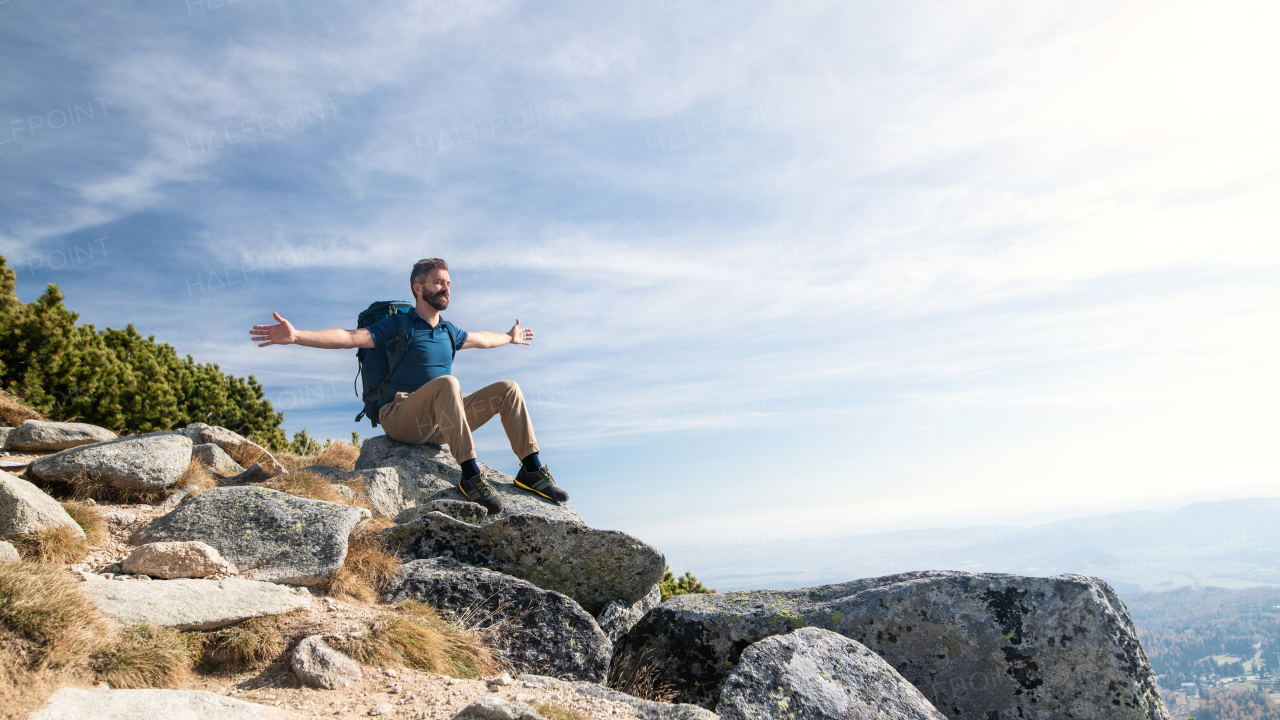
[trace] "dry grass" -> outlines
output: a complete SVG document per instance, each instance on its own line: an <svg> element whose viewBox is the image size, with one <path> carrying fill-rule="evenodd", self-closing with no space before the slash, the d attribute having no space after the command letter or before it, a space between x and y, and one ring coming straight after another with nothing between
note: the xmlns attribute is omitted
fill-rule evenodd
<svg viewBox="0 0 1280 720"><path fill-rule="evenodd" d="M72 500L74 501L63 502L62 506L66 511L85 533L88 546L94 546L101 545L108 537L107 522L102 512L96 505L90 505Z"/></svg>
<svg viewBox="0 0 1280 720"><path fill-rule="evenodd" d="M661 679L661 673L653 659L651 651L647 649L637 654L629 646L626 652L612 663L605 683L607 687L647 700L661 702L670 702L677 694L676 689Z"/></svg>
<svg viewBox="0 0 1280 720"><path fill-rule="evenodd" d="M276 658L284 652L286 643L279 626L279 617L272 616L247 620L234 626L196 635L194 641L204 664L215 667L238 666L259 666Z"/></svg>
<svg viewBox="0 0 1280 720"><path fill-rule="evenodd" d="M163 491L155 490L131 489L127 490L114 487L102 477L92 473L79 473L68 482L71 487L71 498L78 501L87 499L102 500L111 500L126 503L154 503L164 495Z"/></svg>
<svg viewBox="0 0 1280 720"><path fill-rule="evenodd" d="M409 667L423 672L447 674L454 677L471 678L493 674L503 669L503 663L476 632L445 620L431 606L415 601L405 601L396 606L396 612L379 617L372 630L359 637L333 643L343 652L365 665Z"/></svg>
<svg viewBox="0 0 1280 720"><path fill-rule="evenodd" d="M350 472L354 470L354 465L360 454L360 449L344 441L332 441L318 454L314 458L310 464L330 466L340 470Z"/></svg>
<svg viewBox="0 0 1280 720"><path fill-rule="evenodd" d="M118 642L100 657L102 678L114 688L173 688L182 686L190 678L193 661L193 653L188 639L175 629L140 624L123 631Z"/></svg>
<svg viewBox="0 0 1280 720"><path fill-rule="evenodd" d="M166 495L171 495L190 487L195 489L186 494L184 501L192 498L206 491L218 487L218 481L207 467L193 460L184 472L170 489L166 491Z"/></svg>
<svg viewBox="0 0 1280 720"><path fill-rule="evenodd" d="M83 662L112 640L112 632L102 614L66 570L52 565L33 563L0 564L0 624L28 645L25 651L30 669L66 666Z"/></svg>
<svg viewBox="0 0 1280 720"><path fill-rule="evenodd" d="M549 720L591 720L588 716L578 711L549 703L543 702L532 704L533 708L541 715Z"/></svg>
<svg viewBox="0 0 1280 720"><path fill-rule="evenodd" d="M0 417L8 427L16 427L22 424L26 419L47 420L47 417L31 408L14 395L0 388Z"/></svg>
<svg viewBox="0 0 1280 720"><path fill-rule="evenodd" d="M237 445L222 448L232 459L246 469L257 463L263 464L264 469L269 454L266 450L260 447L251 440ZM290 469L277 454L273 456L288 470Z"/></svg>
<svg viewBox="0 0 1280 720"><path fill-rule="evenodd" d="M75 529L68 526L59 526L48 528L43 528L32 533L13 536L9 539L25 561L35 563L60 564L70 564L84 559L88 555L89 543Z"/></svg>
<svg viewBox="0 0 1280 720"><path fill-rule="evenodd" d="M360 522L349 537L348 551L342 567L325 585L324 590L328 595L341 598L347 598L363 602L375 602L388 588L397 575L402 563L399 558L387 550L381 531L391 526L392 520L379 516Z"/></svg>
<svg viewBox="0 0 1280 720"><path fill-rule="evenodd" d="M329 480L313 472L307 471L296 471L273 477L259 485L281 491L298 497L342 504L348 504L347 500Z"/></svg>

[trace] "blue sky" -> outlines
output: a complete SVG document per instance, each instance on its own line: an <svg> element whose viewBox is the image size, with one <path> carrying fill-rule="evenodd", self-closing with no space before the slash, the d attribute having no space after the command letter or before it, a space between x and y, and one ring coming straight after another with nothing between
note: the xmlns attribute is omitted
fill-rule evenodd
<svg viewBox="0 0 1280 720"><path fill-rule="evenodd" d="M537 4L505 0L412 0L350 4L272 0L72 3L0 1L0 251L17 270L24 302L56 282L86 323L117 327L130 323L202 361L261 380L291 432L346 438L357 426L353 352L252 346L246 331L276 310L302 328L348 327L371 300L408 298L407 271L419 257L446 257L454 271L450 319L465 329L507 331L517 317L538 333L534 345L461 353L454 368L465 389L514 378L528 395L544 457L590 523L631 532L661 547L1047 519L1276 492L1280 340L1280 144L1276 140L1274 5L1261 2L1015 2L892 0L805 3L639 0ZM514 462L496 423L477 432L482 461L510 471Z"/></svg>

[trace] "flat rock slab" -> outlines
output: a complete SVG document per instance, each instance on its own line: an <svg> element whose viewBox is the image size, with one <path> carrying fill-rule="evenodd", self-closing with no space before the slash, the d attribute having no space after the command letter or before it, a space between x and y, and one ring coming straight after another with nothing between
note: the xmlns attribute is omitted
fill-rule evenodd
<svg viewBox="0 0 1280 720"><path fill-rule="evenodd" d="M297 716L278 709L225 697L208 691L187 691L152 689L114 690L75 688L67 687L55 692L45 707L31 715L31 720L288 720Z"/></svg>
<svg viewBox="0 0 1280 720"><path fill-rule="evenodd" d="M362 679L363 674L359 664L327 643L322 636L314 635L303 639L295 649L291 659L291 667L295 675L301 683L314 687L329 689L347 687Z"/></svg>
<svg viewBox="0 0 1280 720"><path fill-rule="evenodd" d="M724 720L845 720L850 717L880 720L947 720L921 693L879 656L858 642L816 627L806 627L784 635L775 635L750 645L742 654L737 665L724 682L716 712Z"/></svg>
<svg viewBox="0 0 1280 720"><path fill-rule="evenodd" d="M613 646L591 616L570 598L560 593L539 588L526 581L486 569L465 565L446 558L411 561L403 567L400 581L386 598L391 604L412 598L431 605L452 619L478 624L478 629L494 628L486 636L500 655L518 671L553 675L575 680L602 681L607 672Z"/></svg>
<svg viewBox="0 0 1280 720"><path fill-rule="evenodd" d="M401 477L417 486L422 492L421 504L437 500L470 501L456 489L462 473L459 465L444 447L429 444L411 445L397 442L383 435L367 439L361 444L361 453L354 466L357 471L382 467L395 467L400 473ZM487 518L491 520L518 515L534 515L561 521L585 524L580 515L569 506L556 503L516 487L512 477L478 462L484 477L502 497L504 506L500 514ZM513 456L512 465L519 465Z"/></svg>
<svg viewBox="0 0 1280 720"><path fill-rule="evenodd" d="M0 471L0 537L28 534L39 530L60 527L72 528L78 537L84 538L84 532L59 503L30 482L4 471Z"/></svg>
<svg viewBox="0 0 1280 720"><path fill-rule="evenodd" d="M158 432L141 435L130 436L66 450L34 460L30 470L43 479L70 483L78 476L85 475L100 478L115 488L129 490L160 490L173 486L191 462L193 446L190 439L180 433Z"/></svg>
<svg viewBox="0 0 1280 720"><path fill-rule="evenodd" d="M625 533L591 528L583 525L531 515L506 516L482 526L471 525L439 512L431 512L412 522L390 528L387 532L389 546L416 558L451 557L464 563L483 567L527 580L544 589L560 592L572 598L589 613L599 614L609 602L619 600L631 604L641 601L664 575L665 563L663 554L651 546Z"/></svg>
<svg viewBox="0 0 1280 720"><path fill-rule="evenodd" d="M524 703L500 698L493 696L483 696L462 709L458 714L454 716L454 720L548 720L530 706Z"/></svg>
<svg viewBox="0 0 1280 720"><path fill-rule="evenodd" d="M216 549L201 541L160 542L141 545L121 562L123 573L146 575L150 577L167 579L188 578L202 578L219 572L235 574L239 571L233 565L220 556Z"/></svg>
<svg viewBox="0 0 1280 720"><path fill-rule="evenodd" d="M227 626L252 618L282 614L310 608L311 594L304 588L292 588L270 583L231 578L220 580L183 579L145 582L92 582L82 586L96 605L115 623L126 627L145 623L184 630L206 630Z"/></svg>
<svg viewBox="0 0 1280 720"><path fill-rule="evenodd" d="M669 703L642 699L599 684L583 681L565 681L555 678L529 674L518 676L517 681L536 684L554 688L565 688L574 692L611 701L630 705L642 720L717 720L717 715L701 707L685 703Z"/></svg>
<svg viewBox="0 0 1280 720"><path fill-rule="evenodd" d="M329 578L341 567L346 555L349 535L357 523L369 515L368 511L357 507L301 498L267 488L246 486L216 488L202 493L135 534L130 542L137 544L166 541L201 541L213 547L227 560L235 564L244 578L315 587Z"/></svg>
<svg viewBox="0 0 1280 720"><path fill-rule="evenodd" d="M188 437L196 444L214 444L234 458L241 464L258 464L272 477L286 473L285 469L270 452L253 442L233 431L219 426L210 426L204 423L192 423L178 432Z"/></svg>
<svg viewBox="0 0 1280 720"><path fill-rule="evenodd" d="M119 437L115 432L92 424L65 422L49 422L34 420L27 420L10 434L9 449L26 452L62 450L102 442Z"/></svg>
<svg viewBox="0 0 1280 720"><path fill-rule="evenodd" d="M1045 578L929 570L798 590L733 592L677 596L652 609L617 645L614 663L652 662L662 681L677 689L677 699L711 708L718 702L720 687L746 647L759 640L807 626L821 627L858 641L885 659L949 718L1021 718L1045 720L1067 717L1103 717L1119 720L1164 720L1169 716L1159 699L1155 678L1124 605L1104 580L1071 574Z"/></svg>

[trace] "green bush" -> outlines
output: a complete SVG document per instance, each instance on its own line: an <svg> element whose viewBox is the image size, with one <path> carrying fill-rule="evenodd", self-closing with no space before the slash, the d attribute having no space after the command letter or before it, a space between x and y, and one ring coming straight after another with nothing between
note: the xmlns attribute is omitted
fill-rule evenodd
<svg viewBox="0 0 1280 720"><path fill-rule="evenodd" d="M678 578L674 577L668 566L659 586L661 593L661 600L665 601L671 597L688 594L714 594L716 590L706 588L687 570L683 576Z"/></svg>
<svg viewBox="0 0 1280 720"><path fill-rule="evenodd" d="M319 441L309 436L305 428L304 428L294 434L292 441L288 445L287 450L299 455L313 455L317 454L328 446L329 442L326 442L323 448Z"/></svg>
<svg viewBox="0 0 1280 720"><path fill-rule="evenodd" d="M0 386L39 412L56 419L77 419L126 433L174 429L195 422L223 426L279 450L287 444L281 425L283 414L275 411L254 376L244 379L222 373L217 364L197 364L189 355L182 360L171 345L155 343L154 336L143 338L130 323L124 330L109 328L99 333L92 324L76 325L79 315L63 306L64 296L53 283L39 299L26 305L16 297L16 276L0 255Z"/></svg>

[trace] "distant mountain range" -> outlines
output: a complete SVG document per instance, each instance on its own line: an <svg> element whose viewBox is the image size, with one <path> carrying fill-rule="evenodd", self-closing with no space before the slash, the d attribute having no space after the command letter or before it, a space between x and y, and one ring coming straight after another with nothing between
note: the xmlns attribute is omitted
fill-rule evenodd
<svg viewBox="0 0 1280 720"><path fill-rule="evenodd" d="M781 540L744 544L707 543L664 547L671 568L678 573L690 569L706 586L722 590L804 587L913 570L943 569L1045 576L1063 573L1076 573L1104 577L1123 595L1188 586L1238 588L1280 585L1280 498L1255 498L1196 503L1171 512L1133 512L1068 520L1030 527L980 526L958 529L938 528L809 540Z"/></svg>

